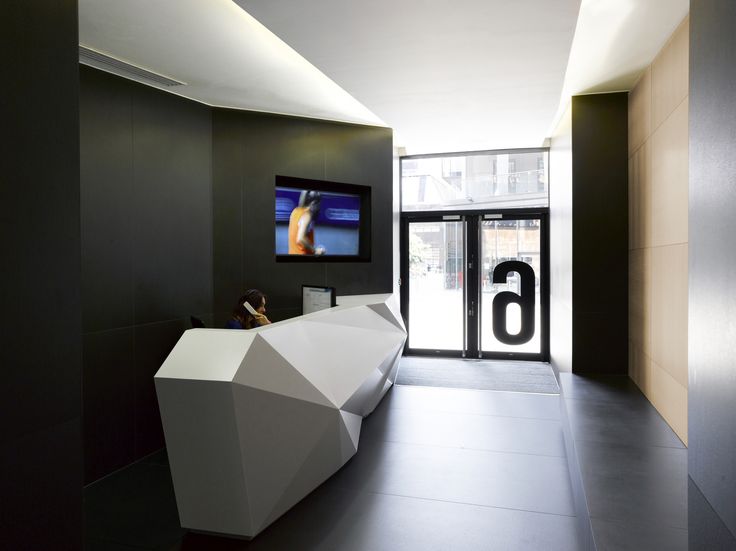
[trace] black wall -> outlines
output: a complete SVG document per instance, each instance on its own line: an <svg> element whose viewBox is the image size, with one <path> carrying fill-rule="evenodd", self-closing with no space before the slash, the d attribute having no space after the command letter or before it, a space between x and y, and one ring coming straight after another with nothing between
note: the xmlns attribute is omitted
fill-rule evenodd
<svg viewBox="0 0 736 551"><path fill-rule="evenodd" d="M573 371L582 374L589 373L628 374L628 161L627 157L628 123L628 93L612 93L578 96L572 97L572 239Z"/></svg>
<svg viewBox="0 0 736 551"><path fill-rule="evenodd" d="M224 322L238 297L249 287L259 288L268 295L268 312L272 321L300 315L302 283L335 286L338 294L387 293L393 291L392 208L393 195L392 156L392 130L385 128L350 125L316 120L216 109L213 114L214 254L215 308L218 327ZM275 176L282 175L372 186L372 256L370 262L326 263L276 263L274 251L274 227Z"/></svg>
<svg viewBox="0 0 736 551"><path fill-rule="evenodd" d="M725 530L708 530L718 540L710 543L708 549L736 549L736 342L733 335L736 330L736 250L733 245L736 232L736 173L733 168L736 161L736 67L733 62L736 49L736 3L725 0L692 0L690 13L689 110L690 139L689 224L689 387L688 395L689 474L707 502L717 516L705 526L726 524Z"/></svg>
<svg viewBox="0 0 736 551"><path fill-rule="evenodd" d="M236 299L249 287L259 287L269 296L268 314L275 321L300 314L302 283L334 285L340 294L392 291L392 130L281 116L215 109L92 69L80 66L81 176L81 257L84 364L83 384L85 479L87 484L164 446L153 376L184 330L190 328L189 315L196 315L210 327L222 327ZM278 174L372 185L372 262L320 264L275 263L274 249L274 176Z"/></svg>
<svg viewBox="0 0 736 551"><path fill-rule="evenodd" d="M8 1L2 5L1 62L5 73L0 110L4 138L0 192L0 253L2 260L2 320L0 324L0 362L2 395L0 401L0 544L3 549L81 549L82 503L81 402L82 347L81 343L78 118L77 25L77 1Z"/></svg>
<svg viewBox="0 0 736 551"><path fill-rule="evenodd" d="M211 108L80 65L82 306L84 338L84 378L83 382L85 478L87 484L164 446L153 376L183 331L190 327L189 316L194 315L212 323L212 137Z"/></svg>

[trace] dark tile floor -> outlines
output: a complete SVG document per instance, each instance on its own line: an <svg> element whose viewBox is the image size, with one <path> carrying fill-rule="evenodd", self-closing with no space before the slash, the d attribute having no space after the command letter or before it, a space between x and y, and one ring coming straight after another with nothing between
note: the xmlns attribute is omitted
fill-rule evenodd
<svg viewBox="0 0 736 551"><path fill-rule="evenodd" d="M675 551L688 549L688 500L687 449L629 377L581 377L562 372L560 379L590 515L594 540L598 551Z"/></svg>
<svg viewBox="0 0 736 551"><path fill-rule="evenodd" d="M154 455L85 489L87 549L94 551L136 549L184 550L251 549L276 550L495 550L549 550L572 551L579 549L575 513L562 434L559 396L522 393L396 386L363 425L359 452L345 467L252 541L243 541L185 532L179 526L173 490L164 453Z"/></svg>
<svg viewBox="0 0 736 551"><path fill-rule="evenodd" d="M93 551L146 549L169 550L443 550L592 550L579 521L591 528L598 551L675 551L689 549L734 550L734 540L692 483L688 494L687 450L633 383L626 377L585 378L561 373L562 396L410 386L395 386L363 425L359 452L344 468L250 542L187 532L180 528L165 451L154 455L85 488L86 548Z"/></svg>

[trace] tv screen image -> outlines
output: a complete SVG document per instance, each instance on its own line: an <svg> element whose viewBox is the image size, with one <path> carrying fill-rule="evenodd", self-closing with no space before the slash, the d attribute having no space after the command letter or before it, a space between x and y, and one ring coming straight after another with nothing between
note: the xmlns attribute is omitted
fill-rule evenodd
<svg viewBox="0 0 736 551"><path fill-rule="evenodd" d="M275 255L326 257L335 256L358 256L360 252L360 228L361 198L359 194L335 192L322 190L280 186L276 185L275 216L276 227L275 238Z"/></svg>

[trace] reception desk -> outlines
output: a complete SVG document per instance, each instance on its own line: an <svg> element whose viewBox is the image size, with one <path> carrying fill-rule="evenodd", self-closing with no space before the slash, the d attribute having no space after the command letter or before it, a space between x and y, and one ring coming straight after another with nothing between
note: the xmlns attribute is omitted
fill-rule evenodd
<svg viewBox="0 0 736 551"><path fill-rule="evenodd" d="M194 329L186 331L156 374L155 382L181 525L187 529L252 538L338 470L357 452L362 419L372 412L393 383L406 336L396 297L388 295L339 296L336 307L247 331L216 329Z"/></svg>

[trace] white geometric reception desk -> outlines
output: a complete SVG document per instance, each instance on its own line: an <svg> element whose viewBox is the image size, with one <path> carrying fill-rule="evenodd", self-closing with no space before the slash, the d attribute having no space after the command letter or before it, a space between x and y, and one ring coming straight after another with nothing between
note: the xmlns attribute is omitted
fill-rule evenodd
<svg viewBox="0 0 736 551"><path fill-rule="evenodd" d="M193 329L185 332L154 377L181 525L187 529L252 538L342 467L357 451L362 419L373 411L393 382L407 334L394 295L338 296L336 307L246 331L219 329Z"/></svg>

